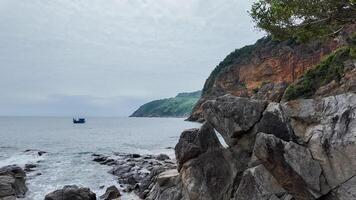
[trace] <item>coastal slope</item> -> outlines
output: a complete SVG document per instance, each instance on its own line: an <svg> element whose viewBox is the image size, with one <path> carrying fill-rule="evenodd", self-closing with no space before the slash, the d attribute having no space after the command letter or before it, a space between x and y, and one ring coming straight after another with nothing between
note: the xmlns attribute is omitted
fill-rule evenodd
<svg viewBox="0 0 356 200"><path fill-rule="evenodd" d="M225 94L231 94L235 96L248 97L255 96L261 87L269 83L268 88L281 88L282 90L289 84L296 81L300 77L308 70L315 66L327 55L339 48L346 45L346 37L355 30L355 24L345 28L344 34L340 34L336 37L323 40L314 40L307 43L298 43L295 39L291 39L280 41L273 40L270 36L258 40L255 44L243 47L232 52L221 62L215 68L205 82L201 97L198 102L194 107L191 115L188 120L193 121L203 121L202 110L202 106L207 100L211 100ZM266 99L270 101L280 102L282 93L277 93Z"/></svg>
<svg viewBox="0 0 356 200"><path fill-rule="evenodd" d="M183 93L179 93L177 96L170 98L163 99L152 101L143 105L129 117L186 117L190 115L193 107L196 103L200 97L202 91L197 91L195 92Z"/></svg>
<svg viewBox="0 0 356 200"><path fill-rule="evenodd" d="M356 114L356 61L355 46L345 46L335 50L314 67L308 70L288 87L279 87L276 93L273 87L267 95L244 97L226 94L205 102L201 107L205 123L198 129L190 129L183 131L175 148L175 153L177 161L177 170L170 170L158 175L149 183L147 188L142 188L142 197L147 200L266 200L353 200L356 196ZM277 93L281 94L282 102L272 102L267 99ZM225 142L221 143L216 133L220 133ZM262 86L257 93L267 90Z"/></svg>

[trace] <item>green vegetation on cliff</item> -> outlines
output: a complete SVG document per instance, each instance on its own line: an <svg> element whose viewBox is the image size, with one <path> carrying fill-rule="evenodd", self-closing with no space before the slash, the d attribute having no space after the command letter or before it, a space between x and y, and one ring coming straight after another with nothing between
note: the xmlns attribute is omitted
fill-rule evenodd
<svg viewBox="0 0 356 200"><path fill-rule="evenodd" d="M291 100L301 98L308 98L312 97L319 88L333 81L339 82L342 77L344 73L344 61L351 58L356 58L353 54L354 48L344 47L337 50L330 54L324 59L315 67L309 70L298 80L289 86L286 91L284 98L287 100Z"/></svg>
<svg viewBox="0 0 356 200"><path fill-rule="evenodd" d="M200 97L201 95L201 91L196 91L198 92L186 93L179 93L176 97L158 100L152 101L143 105L130 116L131 117L184 117L188 116L191 112L193 107Z"/></svg>

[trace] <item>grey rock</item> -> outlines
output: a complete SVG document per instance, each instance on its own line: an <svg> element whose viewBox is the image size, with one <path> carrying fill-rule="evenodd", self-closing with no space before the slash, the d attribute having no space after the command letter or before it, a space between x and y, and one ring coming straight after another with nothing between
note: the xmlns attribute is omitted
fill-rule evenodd
<svg viewBox="0 0 356 200"><path fill-rule="evenodd" d="M219 200L228 199L232 196L232 191L236 175L238 170L231 166L232 155L229 151L225 150L212 150L214 151L209 151L202 154L198 158L192 159L185 163L182 168L180 172L183 184L184 192L185 190L189 199L206 200Z"/></svg>
<svg viewBox="0 0 356 200"><path fill-rule="evenodd" d="M226 95L219 97L215 100L210 100L203 104L203 108L204 116L207 121L212 124L215 129L222 135L228 145L232 146L236 145L238 138L243 134L249 131L261 118L263 112L267 105L267 102L259 100L252 100L248 98L238 97L231 95Z"/></svg>
<svg viewBox="0 0 356 200"><path fill-rule="evenodd" d="M12 196L16 196L15 189L13 186L15 183L15 179L11 176L3 175L5 176L0 176L0 197Z"/></svg>
<svg viewBox="0 0 356 200"><path fill-rule="evenodd" d="M104 193L101 197L100 195L100 199L108 200L112 200L120 197L121 195L117 187L113 185L113 186L108 187L106 190L105 195Z"/></svg>
<svg viewBox="0 0 356 200"><path fill-rule="evenodd" d="M216 200L229 199L232 195L234 185L240 181L238 174L243 172L247 167L248 161L245 161L251 156L245 154L245 151L240 151L232 149L226 149L222 147L213 129L209 123L205 123L200 129L189 132L183 132L179 141L176 147L176 156L179 163L179 171L181 176L183 191L183 195L185 198L201 200ZM190 150L194 149L193 153L186 150ZM191 148L192 145L195 148Z"/></svg>
<svg viewBox="0 0 356 200"><path fill-rule="evenodd" d="M331 187L331 189L335 188L349 179L356 175L356 144L356 94L352 93L348 93L340 95L328 97L317 100L312 99L306 100L298 100L286 103L284 106L288 114L292 120L292 126L299 137L303 138L305 142L307 142L314 159L320 162L325 178L326 185Z"/></svg>
<svg viewBox="0 0 356 200"><path fill-rule="evenodd" d="M0 168L0 198L11 196L20 197L24 197L24 196L28 190L28 189L25 182L26 182L26 175L23 169L18 166L14 165L9 165L11 166L7 166Z"/></svg>
<svg viewBox="0 0 356 200"><path fill-rule="evenodd" d="M156 158L156 159L161 161L168 160L170 159L168 155L164 154L159 154Z"/></svg>
<svg viewBox="0 0 356 200"><path fill-rule="evenodd" d="M263 132L268 134L272 134L281 139L285 141L297 141L297 137L294 134L293 130L290 125L289 123L289 119L281 105L278 103L270 103L265 110L261 119L256 126L257 128L257 132Z"/></svg>
<svg viewBox="0 0 356 200"><path fill-rule="evenodd" d="M0 197L0 200L14 200L18 199L14 196L9 196L5 197Z"/></svg>
<svg viewBox="0 0 356 200"><path fill-rule="evenodd" d="M283 188L297 199L315 199L321 196L320 180L321 172L321 168L318 162L313 159L308 149L293 142L285 142L272 135L261 133L257 135L254 151L256 156L266 168L276 179Z"/></svg>
<svg viewBox="0 0 356 200"><path fill-rule="evenodd" d="M60 189L50 193L45 196L45 200L96 200L96 194L92 192L91 192L89 188L79 188L78 186L72 185L67 185L69 186L64 186L63 189Z"/></svg>
<svg viewBox="0 0 356 200"><path fill-rule="evenodd" d="M175 170L169 170L159 174L156 178L156 180L155 184L149 192L149 194L146 200L188 200L188 198L184 197L182 191L182 182L179 173Z"/></svg>
<svg viewBox="0 0 356 200"><path fill-rule="evenodd" d="M326 195L325 200L352 200L356 199L356 176L355 176L338 187L336 188L330 193Z"/></svg>
<svg viewBox="0 0 356 200"><path fill-rule="evenodd" d="M218 139L213 128L209 123L205 123L200 129L193 129L185 130L181 135L178 143L175 148L175 152L178 165L178 170L180 170L183 164L189 160L192 159L209 150L212 150L222 148L221 144Z"/></svg>
<svg viewBox="0 0 356 200"><path fill-rule="evenodd" d="M25 171L30 172L30 171L34 171L34 167L35 168L38 166L35 164L25 164Z"/></svg>
<svg viewBox="0 0 356 200"><path fill-rule="evenodd" d="M260 87L258 91L252 98L254 99L261 100L266 100L270 102L280 102L288 85L286 82L279 82L277 83L268 83Z"/></svg>
<svg viewBox="0 0 356 200"><path fill-rule="evenodd" d="M280 200L276 195L281 196L287 192L281 187L277 181L266 169L263 165L259 165L252 168L247 169L244 173L242 179L236 192L235 193L235 200L266 200L275 199Z"/></svg>

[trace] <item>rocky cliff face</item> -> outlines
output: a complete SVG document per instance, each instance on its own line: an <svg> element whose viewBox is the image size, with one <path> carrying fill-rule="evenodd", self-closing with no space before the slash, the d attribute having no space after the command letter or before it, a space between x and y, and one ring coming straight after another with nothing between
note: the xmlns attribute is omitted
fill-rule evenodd
<svg viewBox="0 0 356 200"><path fill-rule="evenodd" d="M283 89L287 84L292 82L299 78L302 74L320 62L321 58L337 48L346 44L345 37L349 33L346 32L333 39L325 41L315 41L305 44L299 44L292 40L277 42L279 41L272 41L269 37L258 40L254 45L244 47L233 52L224 59L215 69L206 81L203 91L202 97L195 106L189 120L194 121L198 121L203 118L202 114L203 110L202 106L204 102L215 98L224 94L231 94L237 96L247 97L256 96L255 93L262 88L274 91L274 94L270 96L264 96L263 98L271 101L279 102L283 94L278 93L278 89ZM355 30L355 26L350 26L348 31ZM268 87L263 86L269 83ZM278 84L276 87L272 84ZM258 97L262 98L260 94Z"/></svg>
<svg viewBox="0 0 356 200"><path fill-rule="evenodd" d="M203 94L193 113L193 119L203 118L204 123L200 129L190 129L183 132L175 149L178 166L177 170L170 170L152 177L143 197L150 200L321 200L356 200L356 82L354 77L356 70L355 44L349 42L344 46L342 42L348 37L341 35L338 41L334 39L322 44L313 43L300 45L293 43L271 41L267 39L257 42L255 46L236 51L218 66L206 82ZM321 63L309 70L325 54L342 45ZM252 89L260 84L258 90L252 95ZM247 56L250 60L242 59L241 55ZM218 134L223 139L224 143L219 140ZM287 87L288 82L294 82ZM303 92L308 91L308 96ZM301 76L305 69L306 73Z"/></svg>
<svg viewBox="0 0 356 200"><path fill-rule="evenodd" d="M352 92L320 99L303 99L280 103L271 102L227 95L208 101L202 106L205 122L200 129L191 129L183 132L175 149L179 169L167 171L155 177L151 182L150 191L145 198L152 200L283 200L312 200L316 199L327 200L347 200L356 199L356 101L356 94ZM217 136L218 131L228 146L222 145Z"/></svg>

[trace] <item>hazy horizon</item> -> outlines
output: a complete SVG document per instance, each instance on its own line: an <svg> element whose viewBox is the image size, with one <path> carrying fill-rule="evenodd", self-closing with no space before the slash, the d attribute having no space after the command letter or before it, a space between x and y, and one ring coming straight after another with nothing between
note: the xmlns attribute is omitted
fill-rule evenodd
<svg viewBox="0 0 356 200"><path fill-rule="evenodd" d="M0 103L0 116L127 116L144 103L156 99L172 97L181 92L190 92L202 89L204 82L216 65L229 53L235 49L253 43L264 34L254 29L254 25L247 12L253 0L228 0L220 2L212 0L109 0L105 1L95 0L55 0L51 1L33 0L26 1L16 0L1 0L0 5L0 69L1 98Z"/></svg>

